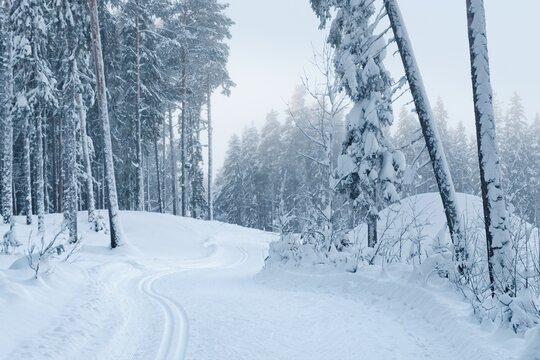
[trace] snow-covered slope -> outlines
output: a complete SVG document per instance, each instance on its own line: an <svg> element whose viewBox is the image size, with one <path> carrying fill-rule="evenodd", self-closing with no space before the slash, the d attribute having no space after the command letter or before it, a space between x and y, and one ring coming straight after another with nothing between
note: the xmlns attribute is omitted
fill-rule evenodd
<svg viewBox="0 0 540 360"><path fill-rule="evenodd" d="M284 270L274 269L260 273L269 243L276 235L225 224L148 213L122 212L123 227L131 245L114 251L108 250L106 234L91 232L82 220L79 224L84 236L82 248L69 263L57 262L51 272L34 281L31 272L19 261L20 266L10 267L21 255L0 256L0 359L285 359L490 359L518 359L526 341L508 331L474 324L469 306L442 283L419 284L397 268L389 268L382 272L377 268L367 268L357 274L318 275L291 273ZM21 242L28 237L30 230L18 217L17 235ZM60 225L61 215L47 216L47 227L52 231Z"/></svg>

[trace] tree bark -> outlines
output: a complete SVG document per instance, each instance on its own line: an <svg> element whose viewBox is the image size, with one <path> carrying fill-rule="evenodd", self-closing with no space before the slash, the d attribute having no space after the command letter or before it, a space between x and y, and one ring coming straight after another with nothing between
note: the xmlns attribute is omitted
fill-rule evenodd
<svg viewBox="0 0 540 360"><path fill-rule="evenodd" d="M30 145L31 127L28 118L26 118L24 126L24 142L23 157L24 179L24 191L25 195L24 208L24 212L26 216L26 224L28 225L32 224L32 201L31 166L30 149Z"/></svg>
<svg viewBox="0 0 540 360"><path fill-rule="evenodd" d="M91 162L88 143L88 138L86 126L86 110L85 110L82 98L82 94L78 93L76 97L76 106L78 110L81 133L81 142L84 167L86 175L85 182L87 197L87 201L88 221L92 223L95 219L95 202L93 182L93 178Z"/></svg>
<svg viewBox="0 0 540 360"><path fill-rule="evenodd" d="M174 142L174 136L172 120L172 110L169 105L169 135L171 164L172 180L172 195L173 215L177 215L178 211L177 209L178 205L177 177L176 158Z"/></svg>
<svg viewBox="0 0 540 360"><path fill-rule="evenodd" d="M385 6L399 50L420 122L423 134L431 161L439 191L444 208L449 231L453 242L455 259L460 273L464 272L468 256L465 246L461 221L461 213L456 198L456 194L442 144L423 82L414 54L411 43L396 0L384 0Z"/></svg>
<svg viewBox="0 0 540 360"><path fill-rule="evenodd" d="M162 195L163 209L163 213L165 213L167 209L167 201L166 178L165 168L166 160L166 119L163 115L162 122L162 153L161 168L158 170L161 171L162 185Z"/></svg>
<svg viewBox="0 0 540 360"><path fill-rule="evenodd" d="M211 222L213 219L213 196L212 192L213 170L213 129L211 111L211 91L210 78L208 75L207 84L207 105L208 127L208 182L207 186L208 218Z"/></svg>
<svg viewBox="0 0 540 360"><path fill-rule="evenodd" d="M4 70L4 98L1 105L4 110L2 120L2 134L3 140L2 145L3 161L1 162L2 170L2 190L1 194L2 198L2 215L4 224L10 223L13 215L13 122L12 113L13 91L14 80L13 76L13 35L11 29L11 22L7 20L5 25L9 27L4 33L5 41L4 58L6 66ZM6 18L9 16L11 9L11 0L4 0L4 10Z"/></svg>
<svg viewBox="0 0 540 360"><path fill-rule="evenodd" d="M144 187L143 164L142 144L141 121L141 80L140 73L141 69L140 60L140 35L139 0L136 0L136 17L135 21L136 31L136 46L135 50L136 66L136 102L135 106L136 110L136 133L137 171L136 175L137 187L136 185L137 193L136 209L139 211L144 211Z"/></svg>
<svg viewBox="0 0 540 360"><path fill-rule="evenodd" d="M103 144L105 181L108 201L108 209L110 225L111 243L111 248L116 248L124 243L120 222L117 193L116 188L111 138L106 87L104 69L103 55L101 41L97 5L96 0L88 0L89 4L91 25L92 51L95 65L96 85L96 93L98 106L98 110L101 127Z"/></svg>
<svg viewBox="0 0 540 360"><path fill-rule="evenodd" d="M42 233L45 229L44 218L45 209L44 178L44 169L43 140L42 117L41 113L38 113L35 118L36 144L35 164L36 174L35 185L36 183L36 209L38 220L38 232Z"/></svg>
<svg viewBox="0 0 540 360"><path fill-rule="evenodd" d="M182 100L181 123L181 197L182 195L181 204L181 216L188 216L188 202L187 195L188 182L187 145L188 140L187 135L187 83L186 79L187 73L187 59L186 50L182 48Z"/></svg>
<svg viewBox="0 0 540 360"><path fill-rule="evenodd" d="M491 88L484 5L483 0L466 0L467 9L468 29L472 84L474 97L475 118L481 186L488 259L488 270L492 295L507 293L514 296L514 291L511 279L511 266L512 247L508 230L508 217L501 182L501 175L494 119L492 87Z"/></svg>
<svg viewBox="0 0 540 360"><path fill-rule="evenodd" d="M158 205L159 211L160 213L164 213L161 189L161 174L159 158L159 154L157 136L154 140L155 163L157 178L157 185Z"/></svg>

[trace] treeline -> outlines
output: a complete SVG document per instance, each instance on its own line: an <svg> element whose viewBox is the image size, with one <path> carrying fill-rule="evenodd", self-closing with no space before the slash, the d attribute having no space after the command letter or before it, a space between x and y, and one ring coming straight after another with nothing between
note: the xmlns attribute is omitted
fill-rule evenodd
<svg viewBox="0 0 540 360"><path fill-rule="evenodd" d="M265 125L259 130L253 127L246 128L241 136L234 135L230 141L224 165L217 179L216 217L224 221L267 230L277 230L284 215L295 218L295 231L301 231L308 222L307 213L311 212L310 199L325 182L327 174L320 171L320 151L303 130L302 125L308 122L317 123L317 104L307 101L305 90L296 93L292 100L284 122L279 122L277 112L271 112L267 117ZM532 224L538 224L540 199L540 116L528 119L520 97L516 94L510 98L506 107L501 102L496 102L495 110L504 186L514 213ZM467 131L463 121L455 122L449 115L442 100L438 99L434 108L434 113L456 190L460 192L480 196L480 179L475 135ZM438 191L432 168L416 114L404 106L398 113L392 132L386 135L405 155L407 167L399 191L402 197ZM341 150L345 129L342 115L337 122L334 144L333 161L336 162ZM352 221L359 216L350 205L344 213L345 221Z"/></svg>
<svg viewBox="0 0 540 360"><path fill-rule="evenodd" d="M211 127L210 95L220 87L226 94L233 85L226 68L229 52L226 42L232 22L225 14L227 6L215 0L97 0L99 29L103 58L108 112L118 205L122 209L156 211L204 217L208 213L202 158L209 140L203 138ZM89 210L89 220L95 219L94 209L106 208L112 191L106 191L107 170L105 164L107 146L104 136L102 114L96 101L99 81L96 77L96 44L91 38L90 1L3 0L0 16L1 38L0 88L1 152L1 205L4 221L9 223L13 214L27 215L27 223L32 223L32 214L37 214L42 231L44 213L63 212L67 209Z"/></svg>

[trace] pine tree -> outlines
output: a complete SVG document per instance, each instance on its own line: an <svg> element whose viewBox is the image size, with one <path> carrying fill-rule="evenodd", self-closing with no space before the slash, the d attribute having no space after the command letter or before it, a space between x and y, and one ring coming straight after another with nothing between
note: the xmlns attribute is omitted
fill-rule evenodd
<svg viewBox="0 0 540 360"><path fill-rule="evenodd" d="M245 219L243 217L244 202L245 196L242 175L244 171L242 161L242 148L240 139L237 135L233 135L229 141L227 153L223 167L216 180L216 218L226 222L240 225L244 224Z"/></svg>
<svg viewBox="0 0 540 360"><path fill-rule="evenodd" d="M87 27L85 9L79 4L59 0L56 4L57 10L56 16L59 32L64 38L63 57L66 63L62 67L61 75L63 79L61 92L63 95L61 100L63 119L62 137L63 141L62 154L62 171L64 220L69 232L69 242L74 243L78 242L77 225L78 193L77 170L77 153L78 147L76 133L78 125L80 126L83 148L84 163L89 162L88 147L86 133L82 128L86 126L86 112L82 98L83 86L80 79L80 73L78 65L83 44L86 40L84 31ZM91 184L87 190L88 194L93 194ZM86 175L91 180L91 173ZM85 164L86 171L89 164Z"/></svg>
<svg viewBox="0 0 540 360"><path fill-rule="evenodd" d="M42 133L42 120L47 106L55 104L54 87L55 83L46 56L47 29L46 16L48 9L42 1L34 0L15 0L12 6L11 19L13 26L13 55L15 114L17 121L23 125L24 147L24 160L25 212L28 224L32 223L32 201L31 162L30 147L31 137L35 132L37 149L35 156L37 169L36 186L36 194L38 218L38 227L40 231L44 231L44 193Z"/></svg>
<svg viewBox="0 0 540 360"><path fill-rule="evenodd" d="M260 161L259 166L259 184L264 191L261 192L259 203L261 222L261 228L265 230L272 230L277 214L277 207L279 203L279 191L281 182L280 177L280 155L283 148L281 129L281 125L277 117L277 112L273 111L267 115L265 123L261 131L261 136L259 149L257 155Z"/></svg>
<svg viewBox="0 0 540 360"><path fill-rule="evenodd" d="M501 142L500 150L503 178L503 187L508 195L508 201L513 204L520 217L526 217L527 209L532 207L531 199L530 195L532 191L531 184L529 178L534 175L530 173L531 154L527 149L528 145L526 141L529 129L521 99L517 93L510 99L508 112L506 114L501 129L506 136Z"/></svg>
<svg viewBox="0 0 540 360"><path fill-rule="evenodd" d="M257 157L259 144L259 135L257 129L252 126L246 128L242 135L241 144L242 150L241 154L242 172L240 175L242 178L242 184L244 191L242 205L243 205L242 212L243 226L254 228L260 227L259 201L261 188L258 183L259 161Z"/></svg>
<svg viewBox="0 0 540 360"><path fill-rule="evenodd" d="M463 124L460 120L456 129L451 129L449 132L449 141L446 149L448 149L447 156L449 165L455 185L457 191L460 192L474 194L473 190L471 187L470 180L473 176L472 168L473 168L472 164L469 160L469 147L467 135Z"/></svg>

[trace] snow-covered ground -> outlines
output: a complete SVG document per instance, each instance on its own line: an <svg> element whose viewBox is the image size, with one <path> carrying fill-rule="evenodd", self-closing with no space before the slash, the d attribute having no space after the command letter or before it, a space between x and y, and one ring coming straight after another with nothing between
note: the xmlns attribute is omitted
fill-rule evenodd
<svg viewBox="0 0 540 360"><path fill-rule="evenodd" d="M470 307L444 282L434 277L420 284L402 264L385 268L365 267L355 274L325 274L294 272L276 267L261 272L269 243L276 235L226 224L148 213L122 212L123 227L130 245L114 251L109 249L106 234L92 232L84 221L85 215L81 212L79 228L84 234L82 249L68 263L58 262L50 272L35 280L21 258L23 249L16 255L0 256L0 359L15 359L250 359L521 359L524 348L534 346L534 333L529 331L524 338L491 324L475 324ZM31 228L21 224L23 219L18 217L17 234L20 242L27 238ZM47 216L47 227L52 230L59 227L61 215ZM535 352L529 352L527 359L535 359Z"/></svg>

